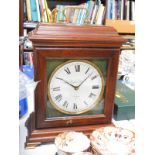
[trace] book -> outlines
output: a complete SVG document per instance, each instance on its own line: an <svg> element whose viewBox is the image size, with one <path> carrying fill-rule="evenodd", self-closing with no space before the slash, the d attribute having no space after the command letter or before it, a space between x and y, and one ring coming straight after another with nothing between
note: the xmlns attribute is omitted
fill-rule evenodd
<svg viewBox="0 0 155 155"><path fill-rule="evenodd" d="M123 0L121 0L121 15L120 19L123 20L124 18L124 13L125 1Z"/></svg>
<svg viewBox="0 0 155 155"><path fill-rule="evenodd" d="M121 18L121 10L122 6L121 8L122 2L122 0L118 0L117 5L117 19L120 20Z"/></svg>
<svg viewBox="0 0 155 155"><path fill-rule="evenodd" d="M38 0L36 0L36 4L37 12L38 22L42 21L41 20L40 15L40 11L39 4Z"/></svg>
<svg viewBox="0 0 155 155"><path fill-rule="evenodd" d="M40 12L41 16L41 21L43 22L47 22L48 21L46 11L45 5L45 1L43 0L39 0L40 10L41 14Z"/></svg>
<svg viewBox="0 0 155 155"><path fill-rule="evenodd" d="M31 7L30 0L26 0L26 5L27 13L27 17L28 21L31 21L32 20L31 11Z"/></svg>
<svg viewBox="0 0 155 155"><path fill-rule="evenodd" d="M77 19L79 14L79 9L75 9L75 10L72 23L75 24L77 23Z"/></svg>
<svg viewBox="0 0 155 155"><path fill-rule="evenodd" d="M48 6L47 1L48 0L45 0L45 8L47 16L47 21L50 22L51 20L51 12Z"/></svg>
<svg viewBox="0 0 155 155"><path fill-rule="evenodd" d="M82 9L80 19L79 24L84 24L85 20L87 17L87 13L88 3L85 3L84 5L84 9Z"/></svg>
<svg viewBox="0 0 155 155"><path fill-rule="evenodd" d="M86 14L88 22L89 20L90 22L92 15L95 3L94 1L90 0L88 1L87 2L87 9L86 7L87 11L87 14Z"/></svg>
<svg viewBox="0 0 155 155"><path fill-rule="evenodd" d="M94 9L92 15L91 22L89 23L94 24L95 22L95 18L97 14L98 9L98 5L95 4Z"/></svg>
<svg viewBox="0 0 155 155"><path fill-rule="evenodd" d="M95 24L100 25L102 25L103 18L105 6L104 8L103 4L100 4L98 10L97 16Z"/></svg>
<svg viewBox="0 0 155 155"><path fill-rule="evenodd" d="M65 21L66 20L64 16L63 12L65 8L65 6L63 5L57 5L56 8L58 12L57 15L57 23L61 23ZM69 16L72 17L72 15ZM72 20L72 19L71 18L71 20Z"/></svg>
<svg viewBox="0 0 155 155"><path fill-rule="evenodd" d="M126 2L126 20L130 20L130 1L128 0Z"/></svg>
<svg viewBox="0 0 155 155"><path fill-rule="evenodd" d="M30 0L31 7L31 11L32 21L36 22L37 20L38 22L38 16L37 9L36 0Z"/></svg>
<svg viewBox="0 0 155 155"><path fill-rule="evenodd" d="M132 1L129 1L129 20L132 20Z"/></svg>
<svg viewBox="0 0 155 155"><path fill-rule="evenodd" d="M131 20L133 20L134 22L135 18L135 1L130 2L132 3L131 6L132 4L131 9Z"/></svg>
<svg viewBox="0 0 155 155"><path fill-rule="evenodd" d="M113 12L113 0L108 0L107 3L107 16L106 14L107 18L108 19L112 19L113 14L112 16Z"/></svg>
<svg viewBox="0 0 155 155"><path fill-rule="evenodd" d="M79 11L77 20L77 24L80 24L81 22L81 20L84 8L83 10L84 7L85 9L85 4L81 4L80 7L81 5L81 9Z"/></svg>
<svg viewBox="0 0 155 155"><path fill-rule="evenodd" d="M116 2L117 1L113 0L112 5L112 20L115 20L116 18Z"/></svg>
<svg viewBox="0 0 155 155"><path fill-rule="evenodd" d="M24 0L23 3L23 21L26 21L27 19L27 11L26 4L26 0Z"/></svg>

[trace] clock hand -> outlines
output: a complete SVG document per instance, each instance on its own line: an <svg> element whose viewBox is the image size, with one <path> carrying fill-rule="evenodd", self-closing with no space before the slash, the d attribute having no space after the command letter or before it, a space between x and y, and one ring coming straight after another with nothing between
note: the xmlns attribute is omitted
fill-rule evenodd
<svg viewBox="0 0 155 155"><path fill-rule="evenodd" d="M77 91L81 85L92 75L92 73L90 74L79 84L76 88Z"/></svg>
<svg viewBox="0 0 155 155"><path fill-rule="evenodd" d="M63 81L72 87L76 90L77 88L75 87L78 87L71 84L65 80L61 78L57 77L55 78Z"/></svg>

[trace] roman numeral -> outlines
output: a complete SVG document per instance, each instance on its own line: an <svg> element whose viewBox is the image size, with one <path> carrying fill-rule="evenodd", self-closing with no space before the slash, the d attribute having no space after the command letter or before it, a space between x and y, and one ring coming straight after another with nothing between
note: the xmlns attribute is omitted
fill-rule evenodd
<svg viewBox="0 0 155 155"><path fill-rule="evenodd" d="M92 77L91 80L95 80L93 79L97 78L98 75L96 75Z"/></svg>
<svg viewBox="0 0 155 155"><path fill-rule="evenodd" d="M63 70L68 74L72 74L71 73L68 67Z"/></svg>
<svg viewBox="0 0 155 155"><path fill-rule="evenodd" d="M80 72L80 65L75 65L75 70L76 72Z"/></svg>
<svg viewBox="0 0 155 155"><path fill-rule="evenodd" d="M86 75L90 69L91 68L88 68L85 73Z"/></svg>
<svg viewBox="0 0 155 155"><path fill-rule="evenodd" d="M53 90L54 91L60 91L60 87L56 87L52 88Z"/></svg>
<svg viewBox="0 0 155 155"><path fill-rule="evenodd" d="M82 102L86 105L87 105L89 104L85 101Z"/></svg>
<svg viewBox="0 0 155 155"><path fill-rule="evenodd" d="M89 97L91 98L97 96L93 93L90 93Z"/></svg>
<svg viewBox="0 0 155 155"><path fill-rule="evenodd" d="M55 98L58 102L61 101L62 97L62 95L60 94L55 97Z"/></svg>
<svg viewBox="0 0 155 155"><path fill-rule="evenodd" d="M73 108L74 109L76 110L77 109L77 105L78 104L74 103Z"/></svg>
<svg viewBox="0 0 155 155"><path fill-rule="evenodd" d="M67 108L69 103L66 101L63 103L63 106Z"/></svg>
<svg viewBox="0 0 155 155"><path fill-rule="evenodd" d="M92 89L99 89L99 85L94 85L93 84Z"/></svg>

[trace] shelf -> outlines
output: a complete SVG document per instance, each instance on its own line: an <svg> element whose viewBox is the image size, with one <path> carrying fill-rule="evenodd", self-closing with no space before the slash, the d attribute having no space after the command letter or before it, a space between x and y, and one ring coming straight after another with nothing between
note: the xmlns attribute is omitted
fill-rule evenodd
<svg viewBox="0 0 155 155"><path fill-rule="evenodd" d="M105 24L106 26L110 26L115 28L118 32L119 33L121 33L124 34L122 33L126 34L124 33L129 34L134 34L135 32L135 25L134 21L120 20L110 20L106 19Z"/></svg>
<svg viewBox="0 0 155 155"><path fill-rule="evenodd" d="M118 32L118 33L125 34L134 34L135 32L135 26L134 21L118 20L110 20L106 19L105 24L106 26L110 26L115 28ZM36 22L24 22L23 27L29 29L27 28L34 29L38 23Z"/></svg>
<svg viewBox="0 0 155 155"><path fill-rule="evenodd" d="M24 28L28 28L33 29L37 26L38 22L24 22L23 25Z"/></svg>

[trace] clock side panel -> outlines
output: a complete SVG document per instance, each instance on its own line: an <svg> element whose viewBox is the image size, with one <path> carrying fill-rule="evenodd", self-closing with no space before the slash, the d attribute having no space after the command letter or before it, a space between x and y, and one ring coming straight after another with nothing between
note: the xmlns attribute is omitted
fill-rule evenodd
<svg viewBox="0 0 155 155"><path fill-rule="evenodd" d="M37 87L35 95L35 108L36 126L37 128L60 127L78 126L87 125L92 125L106 123L111 122L114 95L115 91L115 85L117 70L119 50L107 49L93 49L87 48L83 49L77 48L54 48L52 49L48 48L44 49L38 48L36 50L36 54L37 60L35 64L35 80L40 81ZM60 66L68 61L83 62L90 62L91 64L95 64L101 73L103 77L103 81L101 97L97 101L98 103L87 111L86 112L70 114L71 113L66 113L59 109L54 106L51 102L49 95L48 96L49 90L48 86L49 84L49 80L53 72ZM60 91L63 84L67 92L73 94L73 93L70 89L65 82L59 79L53 86L55 92L55 96L65 108L65 104L64 93ZM86 96L82 102L88 102L88 98L93 98L95 93L94 89L98 89L99 85L95 84L90 87L95 88L90 90ZM91 75L81 87L85 90L89 80L95 79L95 75ZM73 85L76 80L69 79L65 80ZM84 76L78 80L79 84L84 80L88 76ZM76 111L76 107L74 107L74 103L69 103L72 108ZM75 66L69 68L72 73L74 72ZM57 78L67 78L61 74L59 74L63 76ZM79 94L75 97L80 98ZM67 102L71 102L68 99ZM85 67L85 72L87 71ZM80 74L84 74L84 72Z"/></svg>

